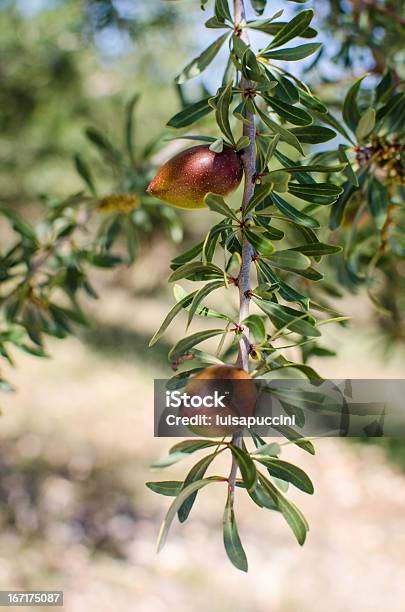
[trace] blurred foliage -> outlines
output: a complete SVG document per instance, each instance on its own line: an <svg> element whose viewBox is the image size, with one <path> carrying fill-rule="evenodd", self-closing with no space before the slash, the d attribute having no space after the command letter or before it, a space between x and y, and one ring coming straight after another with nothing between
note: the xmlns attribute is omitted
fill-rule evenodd
<svg viewBox="0 0 405 612"><path fill-rule="evenodd" d="M0 4L0 51L2 59L0 70L0 187L3 199L14 205L31 203L38 193L51 192L63 197L79 186L70 160L74 152L85 147L82 132L88 123L96 124L111 135L119 130L124 104L128 97L127 83L132 82L129 90L142 92L141 106L143 114L142 129L137 132L137 141L144 145L151 136L156 136L169 108L175 109L177 102L175 92L169 88L164 99L156 95L168 81L168 70L178 59L179 50L171 44L171 37L187 23L188 15L182 16L175 5L170 6L157 0L148 3L147 9L139 2L133 5L126 19L110 2L49 1L40 3L37 11L27 3L4 2ZM158 59L153 51L158 39L163 55Z"/></svg>
<svg viewBox="0 0 405 612"><path fill-rule="evenodd" d="M404 5L402 0L315 0L314 5L318 8L321 15L323 29L332 35L338 46L333 60L344 68L349 69L360 64L365 69L381 74L388 68L394 68L396 81L404 77L404 66L402 60L402 54L405 43L405 28Z"/></svg>
<svg viewBox="0 0 405 612"><path fill-rule="evenodd" d="M111 192L100 197L90 166L82 155L76 153L75 160L76 169L87 190L64 199L43 196L44 210L37 224L26 222L21 215L5 205L0 205L0 216L10 224L16 237L10 236L2 243L0 251L0 277L1 281L0 304L4 313L0 335L0 353L11 366L14 362L9 347L13 346L40 357L46 356L44 335L63 338L73 332L74 325L88 325L80 304L82 294L97 299L89 274L91 267L111 269L118 266L132 264L136 259L140 241L163 225L167 228L172 239L178 242L182 237L182 230L175 212L158 204L145 193L152 169L150 158L159 143L159 138L152 139L145 147L140 148L134 145L134 110L139 97L135 95L127 106L124 125L126 147L122 152L95 128L88 128L85 135L101 156L106 175L110 175ZM0 384L5 391L11 390L10 384L0 376Z"/></svg>

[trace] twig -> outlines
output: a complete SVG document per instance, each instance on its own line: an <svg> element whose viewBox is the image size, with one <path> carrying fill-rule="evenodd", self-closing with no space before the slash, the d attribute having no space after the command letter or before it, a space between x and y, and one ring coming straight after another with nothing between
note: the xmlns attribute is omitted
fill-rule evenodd
<svg viewBox="0 0 405 612"><path fill-rule="evenodd" d="M245 209L254 192L254 177L256 170L256 162L255 143L256 129L253 115L249 113L246 117L249 123L244 125L243 134L249 137L249 145L242 154L242 161L244 169L244 190L241 210L243 215ZM250 296L250 272L253 250L246 236L242 232L242 244L241 265L238 278L239 298L239 324L249 315ZM242 27L246 24L244 0L234 0L234 23L240 33L241 39L248 45L249 41L246 28ZM248 371L250 342L248 333L242 333L239 345L237 366ZM237 473L237 464L233 456L229 480L230 503L233 504L234 493ZM239 87L244 91L252 88L253 84L242 76ZM232 445L241 447L241 433L235 433L232 439ZM248 214L246 220L252 217Z"/></svg>

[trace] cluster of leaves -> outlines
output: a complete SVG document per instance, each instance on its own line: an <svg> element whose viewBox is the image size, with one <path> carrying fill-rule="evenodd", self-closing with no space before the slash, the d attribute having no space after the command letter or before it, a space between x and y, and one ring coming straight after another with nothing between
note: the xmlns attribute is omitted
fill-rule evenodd
<svg viewBox="0 0 405 612"><path fill-rule="evenodd" d="M340 132L348 143L339 145L338 160L351 162L345 169L346 180L343 184L343 192L331 209L330 229L339 233L338 242L345 245L344 253L346 274L341 279L342 284L353 286L366 284L371 299L381 312L389 315L389 319L395 318L395 330L397 338L403 338L404 329L401 323L401 298L404 279L400 272L400 262L405 258L405 244L404 240L405 218L404 198L405 190L405 132L403 127L405 118L405 94L399 90L394 81L392 72L388 69L373 90L361 88L363 78L358 79L349 90L343 105L343 117L347 130L342 126ZM335 152L317 156L319 160L336 159ZM395 289L395 293L389 290L390 285Z"/></svg>
<svg viewBox="0 0 405 612"><path fill-rule="evenodd" d="M180 522L186 521L194 504L198 491L209 484L228 483L228 479L220 476L206 476L206 472L213 462L221 453L229 451L240 471L241 478L236 480L236 487L244 489L256 505L280 513L291 528L298 542L302 545L305 541L309 526L301 511L285 496L290 484L308 494L312 494L314 490L312 482L305 472L296 466L279 458L281 447L277 442L268 444L259 436L251 431L255 450L249 453L244 443L241 449L230 442L201 439L193 439L178 443L171 448L168 456L151 466L156 469L172 465L198 451L210 448L210 453L201 459L191 468L184 481L147 482L147 486L156 493L175 498L170 507L162 524L158 539L158 551L162 548L173 520L177 515ZM233 506L233 491L228 488L228 493L223 518L223 536L225 548L231 561L239 570L248 571L248 562L238 533ZM315 452L311 441L299 441L298 443L311 454ZM258 469L261 465L267 470L266 475Z"/></svg>
<svg viewBox="0 0 405 612"><path fill-rule="evenodd" d="M308 288L324 278L318 266L323 257L340 251L340 247L320 241L318 232L324 208L336 204L344 189L329 180L332 174L350 170L348 159L333 164L308 161L305 151L308 144L319 144L330 140L337 135L329 126L338 123L305 83L279 65L278 61L297 61L315 53L320 47L319 43L288 44L295 39L317 35L310 25L313 15L311 10L300 11L289 23L277 21L282 11L269 18L240 24L233 22L227 0L216 0L214 16L206 21L206 27L226 30L223 34L184 69L177 79L180 84L206 69L227 40L229 45L229 56L221 86L216 93L184 108L169 121L168 125L177 129L188 127L206 115L214 113L219 136L184 135L180 137L209 142L214 151L220 152L225 144L245 154L251 143L244 127L254 125L256 170L253 180L255 184L253 196L236 211L218 195L206 194L206 206L221 217L200 242L173 260L169 283L184 280L203 283L201 287L189 294L177 283L174 290L176 303L151 341L151 346L161 337L175 316L184 311L188 311L187 328L196 316L218 319L223 325L186 335L172 347L169 358L176 373L169 384L178 386L208 365L234 362L242 336L248 338L252 377L257 377L291 368L313 380L319 376L308 364L292 362L284 354L284 348L309 346L317 354L329 353L315 342L321 335L321 325L343 319L324 305L314 301ZM215 476L205 477L205 472L218 453L229 450L241 473L237 485L245 489L258 506L280 511L292 529L300 544L304 542L308 526L300 511L282 495L289 482L312 494L312 486L307 476L297 467L280 460L278 445L268 445L252 432L256 450L249 451L244 442L192 441L181 442L173 447L168 458L154 467L165 467L197 450L216 446L215 451L202 459L193 467L183 482L147 483L150 488L159 493L176 497L163 524L159 539L159 549L163 544L169 527L177 511L182 522L187 518L198 490L208 484L222 482L229 484L223 524L225 548L232 563L240 569L247 571L247 561L238 535L233 508L233 486L230 478ZM256 310L241 322L236 306L231 312L211 308L205 301L213 292L226 291L222 304L231 303L238 286L243 260L243 244L247 241L250 246L250 255L257 282L245 295ZM247 42L244 31L249 28L268 33L272 41L256 54ZM314 452L312 444L299 439L298 432L283 430L283 435L309 452ZM219 344L214 354L195 349L202 341L217 337ZM257 470L257 462L266 466L270 474L270 480ZM264 10L265 2L252 2L260 13Z"/></svg>
<svg viewBox="0 0 405 612"><path fill-rule="evenodd" d="M153 167L150 158L160 141L156 138L139 152L134 146L134 110L138 97L134 96L127 106L125 116L125 146L123 152L112 144L104 134L94 128L87 128L86 135L101 156L106 172L112 172L111 182L113 187L108 195L99 194L89 165L79 153L74 157L75 166L87 189L64 200L43 196L44 213L38 222L31 223L5 205L0 205L0 214L4 224L5 245L0 246L0 303L2 310L0 338L0 355L13 366L11 347L16 347L39 357L46 357L45 336L63 338L72 333L75 325L88 325L80 304L80 294L98 298L89 277L91 267L110 269L119 266L132 264L136 258L139 244L143 237L158 226L165 226L174 240L182 240L182 231L176 214L166 207L157 205L145 192ZM0 385L3 390L11 390L10 384L1 376Z"/></svg>

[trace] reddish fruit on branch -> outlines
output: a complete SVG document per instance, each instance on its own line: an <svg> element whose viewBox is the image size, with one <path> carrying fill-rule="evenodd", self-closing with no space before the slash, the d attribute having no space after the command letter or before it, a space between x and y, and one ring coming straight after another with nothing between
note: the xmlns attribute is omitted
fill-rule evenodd
<svg viewBox="0 0 405 612"><path fill-rule="evenodd" d="M256 387L249 374L243 370L231 365L212 366L205 369L190 380L185 389L185 393L192 398L199 400L189 402L202 406L197 408L182 405L179 410L179 416L183 417L204 416L208 417L209 424L205 424L189 426L189 429L198 435L208 437L214 437L231 435L241 430L241 426L225 423L217 423L217 415L222 418L231 417L246 417L253 416L257 399ZM212 405L212 398L221 398L217 405Z"/></svg>
<svg viewBox="0 0 405 612"><path fill-rule="evenodd" d="M237 152L229 146L225 146L222 152L218 153L211 151L208 145L198 145L181 152L165 163L160 169L150 184L147 190L153 196L176 207L191 209L201 208L205 207L204 198L207 193L211 192L219 195L226 196L236 190L240 183L243 175L243 167L240 157Z"/></svg>

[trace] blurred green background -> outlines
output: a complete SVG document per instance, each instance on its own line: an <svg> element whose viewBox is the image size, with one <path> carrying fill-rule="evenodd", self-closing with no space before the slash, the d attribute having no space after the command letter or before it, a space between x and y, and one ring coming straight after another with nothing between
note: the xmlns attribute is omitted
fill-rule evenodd
<svg viewBox="0 0 405 612"><path fill-rule="evenodd" d="M242 496L238 500L239 527L250 562L250 574L242 576L230 566L223 551L220 530L223 500L204 492L185 527L173 529L166 549L157 557L153 548L158 527L168 503L145 488L144 481L152 478L147 465L168 450L169 442L152 438L153 378L169 376L165 342L150 352L146 344L172 303L166 284L169 260L179 248L160 237L146 241L134 268L96 273L95 282L101 300L87 305L95 325L76 339L49 342L52 361L17 355L18 369L8 373L19 390L4 402L0 428L0 589L64 589L66 612L128 610L139 612L193 611L232 612L381 612L402 612L405 595L405 500L403 495L405 463L403 442L364 445L327 440L318 443L316 458L291 448L285 455L309 472L317 488L314 499L294 494L312 526L307 544L301 551L279 516L252 508ZM0 0L0 191L3 201L29 217L36 215L38 196L44 193L65 196L83 188L71 159L77 150L89 157L102 184L111 189L99 160L82 133L88 124L104 129L116 143L122 142L122 120L124 105L135 92L141 93L136 140L143 144L159 132L181 103L172 81L179 70L206 42L198 0L179 2L120 0ZM336 349L338 357L316 360L312 365L326 377L402 378L405 362L403 347L387 345L375 324L375 316L366 297L360 294L336 301L337 308L354 318L351 327L328 329L325 341ZM348 84L353 74L331 61L340 41L329 39L324 69ZM200 236L209 223L203 212L183 214L187 239ZM355 59L354 74L360 74L372 65L372 56L366 50ZM190 84L185 95L195 97L202 86L209 89L216 84L202 80ZM185 333L181 320L170 330L169 341ZM168 469L168 478L183 477L183 464ZM330 84L325 91L332 101L344 92ZM312 2L321 21L327 3ZM0 241L6 238L0 226ZM274 2L274 11L283 3Z"/></svg>

